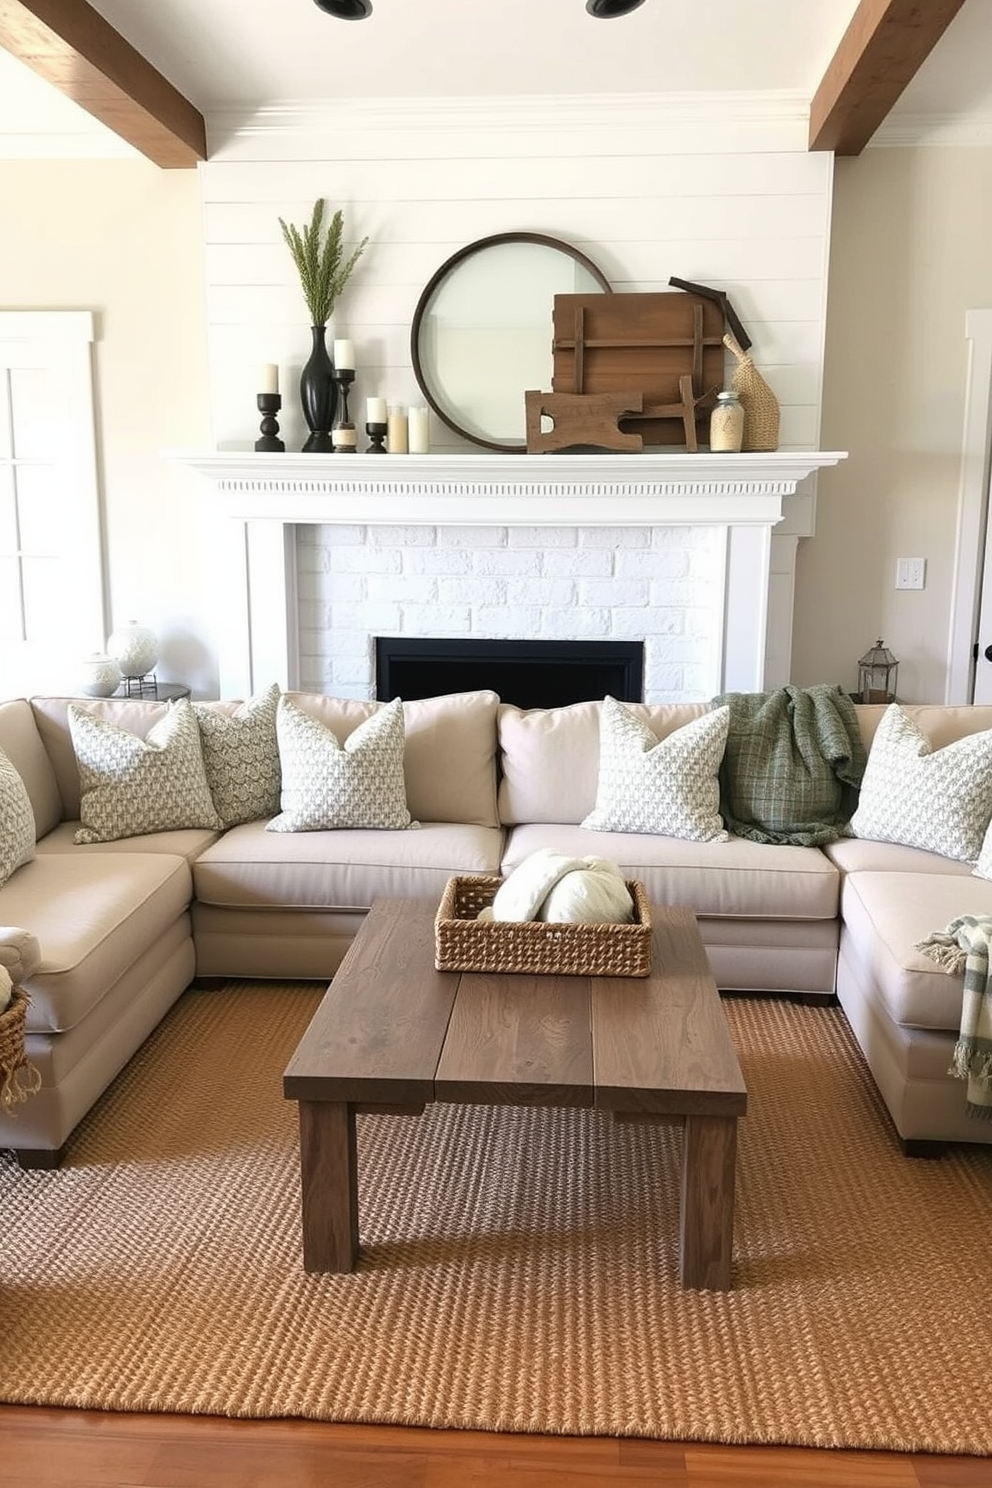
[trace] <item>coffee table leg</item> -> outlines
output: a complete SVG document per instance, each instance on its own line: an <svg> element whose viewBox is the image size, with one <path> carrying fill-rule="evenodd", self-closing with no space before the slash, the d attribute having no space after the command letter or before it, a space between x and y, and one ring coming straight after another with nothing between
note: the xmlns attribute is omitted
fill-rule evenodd
<svg viewBox="0 0 992 1488"><path fill-rule="evenodd" d="M359 1248L356 1127L354 1106L346 1103L301 1101L299 1107L303 1251L304 1269L310 1273L351 1271L356 1264Z"/></svg>
<svg viewBox="0 0 992 1488"><path fill-rule="evenodd" d="M687 1116L684 1120L681 1205L680 1278L684 1288L730 1289L733 1234L737 1122L735 1117Z"/></svg>

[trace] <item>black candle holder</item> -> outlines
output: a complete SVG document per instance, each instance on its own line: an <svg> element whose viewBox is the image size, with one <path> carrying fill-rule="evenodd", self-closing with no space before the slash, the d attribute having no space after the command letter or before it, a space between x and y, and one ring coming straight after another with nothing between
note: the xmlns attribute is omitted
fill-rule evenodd
<svg viewBox="0 0 992 1488"><path fill-rule="evenodd" d="M255 441L254 448L256 452L284 452L285 444L279 436L279 424L276 416L280 411L282 402L281 395L277 393L258 393L256 397L257 408L263 416L260 425L261 437Z"/></svg>
<svg viewBox="0 0 992 1488"><path fill-rule="evenodd" d="M348 404L349 389L355 378L355 370L348 368L339 369L335 368L333 378L339 389L339 411L332 430L332 440L335 452L346 453L356 452L357 444L357 434L349 413Z"/></svg>
<svg viewBox="0 0 992 1488"><path fill-rule="evenodd" d="M371 440L366 453L386 453L384 442L389 424L369 421L365 426L366 432Z"/></svg>

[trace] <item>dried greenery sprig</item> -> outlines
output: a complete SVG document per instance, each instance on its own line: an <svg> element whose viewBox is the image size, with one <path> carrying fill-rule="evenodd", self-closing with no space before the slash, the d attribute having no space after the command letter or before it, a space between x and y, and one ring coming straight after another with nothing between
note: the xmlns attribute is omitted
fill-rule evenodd
<svg viewBox="0 0 992 1488"><path fill-rule="evenodd" d="M347 260L342 264L343 215L340 208L333 213L324 236L321 241L325 203L322 198L315 202L310 222L299 228L278 218L283 235L297 268L304 297L313 325L326 325L336 302L368 242L364 237Z"/></svg>

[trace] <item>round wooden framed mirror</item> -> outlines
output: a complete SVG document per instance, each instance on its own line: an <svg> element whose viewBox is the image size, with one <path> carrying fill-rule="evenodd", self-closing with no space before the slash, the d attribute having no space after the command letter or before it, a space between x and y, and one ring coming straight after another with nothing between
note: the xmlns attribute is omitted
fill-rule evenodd
<svg viewBox="0 0 992 1488"><path fill-rule="evenodd" d="M529 389L551 390L552 366L552 314L555 293L613 292L601 270L583 253L555 237L529 232L512 232L487 237L468 244L443 263L425 286L416 308L411 328L411 356L417 382L430 407L451 430L473 443L503 453L525 452L526 444L524 393Z"/></svg>

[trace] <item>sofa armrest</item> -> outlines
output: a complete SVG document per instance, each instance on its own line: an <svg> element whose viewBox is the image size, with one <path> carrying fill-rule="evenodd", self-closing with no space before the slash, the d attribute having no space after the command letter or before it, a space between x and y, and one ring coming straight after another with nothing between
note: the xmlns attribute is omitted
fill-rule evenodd
<svg viewBox="0 0 992 1488"><path fill-rule="evenodd" d="M41 950L37 938L27 930L20 927L12 927L0 926L0 964L9 974L13 983L18 985L25 981L38 967L41 961Z"/></svg>

